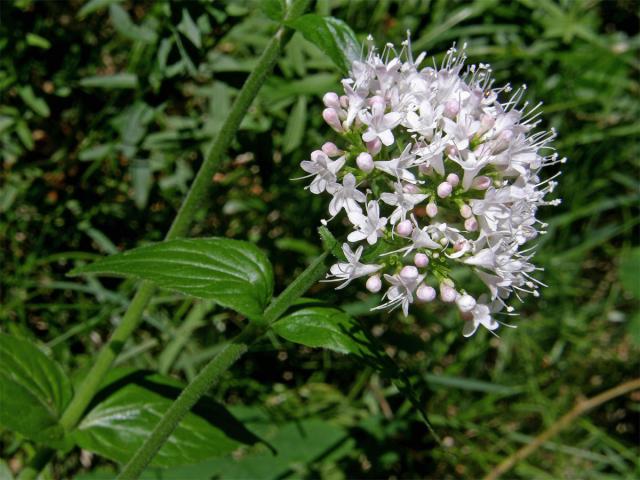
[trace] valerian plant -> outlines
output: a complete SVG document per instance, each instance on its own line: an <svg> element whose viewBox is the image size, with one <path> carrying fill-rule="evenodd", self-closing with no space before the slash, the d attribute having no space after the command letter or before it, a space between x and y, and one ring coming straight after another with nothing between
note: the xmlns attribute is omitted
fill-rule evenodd
<svg viewBox="0 0 640 480"><path fill-rule="evenodd" d="M63 369L28 341L0 334L0 387L11 394L0 412L0 424L41 446L19 478L35 478L57 451L66 452L76 446L123 464L119 478L137 478L149 464L164 467L193 463L262 441L247 426L205 395L217 380L268 331L292 342L354 355L389 378L424 417L424 412L407 379L358 321L331 305L301 305L298 300L319 280L337 281L339 290L358 277L366 277L366 290L376 293L388 284L379 309L401 308L406 316L413 301L430 302L439 296L442 301L456 304L464 321L463 334L470 337L480 325L495 331L500 310L511 314L510 295L537 294L539 282L533 275L532 250L527 244L545 227L536 217L537 207L555 203L545 199L556 183L540 177L541 168L559 161L549 145L554 132L534 133L540 107L518 106L525 89L495 88L487 64L463 70L464 54L452 48L439 66L423 66L424 53L414 60L408 40L399 51L389 44L380 53L370 38L366 56L348 26L336 19L304 14L307 0L294 0L287 8L278 0L265 2L265 12L280 25L239 93L163 242L147 245L76 268L71 275L103 275L135 278L142 282L126 313L90 368L75 387ZM346 74L343 96L331 91L324 96L324 118L340 138L339 145L329 141L300 165L313 179L307 188L314 194L328 193L331 221L345 220L351 229L341 246L325 225L320 230L325 250L275 298L272 267L265 253L249 242L220 238L185 238L227 148L282 49L296 30L330 56ZM244 331L227 342L187 386L156 373L111 369L124 344L137 328L157 287L212 302L248 318ZM484 294L455 283L449 273L456 264L472 267L487 288ZM328 257L336 254L338 262L329 267ZM208 415L195 415L194 406Z"/></svg>

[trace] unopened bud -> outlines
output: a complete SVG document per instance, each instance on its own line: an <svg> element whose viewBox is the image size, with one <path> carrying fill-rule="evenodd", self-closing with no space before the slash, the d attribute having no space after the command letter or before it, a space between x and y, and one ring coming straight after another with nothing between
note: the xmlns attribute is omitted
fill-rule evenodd
<svg viewBox="0 0 640 480"><path fill-rule="evenodd" d="M343 95L341 96L340 97L340 104L343 109L347 109L349 105L349 100L348 96L344 95Z"/></svg>
<svg viewBox="0 0 640 480"><path fill-rule="evenodd" d="M431 218L435 217L438 213L438 208L436 204L432 202L429 202L426 207L426 214Z"/></svg>
<svg viewBox="0 0 640 480"><path fill-rule="evenodd" d="M458 307L461 312L469 312L476 306L476 301L471 295L465 294L458 297L456 301Z"/></svg>
<svg viewBox="0 0 640 480"><path fill-rule="evenodd" d="M323 118L328 125L336 131L342 133L344 130L341 123L339 117L337 110L330 108L326 108L322 113Z"/></svg>
<svg viewBox="0 0 640 480"><path fill-rule="evenodd" d="M411 281L417 279L419 274L418 269L414 266L404 266L401 270L399 275L403 279L407 281Z"/></svg>
<svg viewBox="0 0 640 480"><path fill-rule="evenodd" d="M451 144L446 146L445 151L446 155L452 158L458 156L459 151L458 150L456 146Z"/></svg>
<svg viewBox="0 0 640 480"><path fill-rule="evenodd" d="M507 149L512 140L514 135L512 131L508 129L500 132L497 137L494 141L492 151L495 154L503 151Z"/></svg>
<svg viewBox="0 0 640 480"><path fill-rule="evenodd" d="M396 228L396 232L401 236L405 237L411 235L411 234L413 230L413 226L410 220L404 220L399 223Z"/></svg>
<svg viewBox="0 0 640 480"><path fill-rule="evenodd" d="M450 303L454 302L456 300L457 294L456 290L451 286L443 282L440 285L440 296L443 302Z"/></svg>
<svg viewBox="0 0 640 480"><path fill-rule="evenodd" d="M382 283L379 275L374 275L370 277L369 277L366 283L366 289L372 293L376 293L380 291L382 287Z"/></svg>
<svg viewBox="0 0 640 480"><path fill-rule="evenodd" d="M437 190L437 195L441 198L445 198L451 195L453 189L451 184L447 182L443 182L438 185Z"/></svg>
<svg viewBox="0 0 640 480"><path fill-rule="evenodd" d="M324 153L329 156L332 157L336 156L341 154L342 152L334 143L330 142L327 142L323 144L321 148Z"/></svg>
<svg viewBox="0 0 640 480"><path fill-rule="evenodd" d="M489 177L485 176L479 176L473 179L472 186L475 189L482 190L486 190L491 184L491 180Z"/></svg>
<svg viewBox="0 0 640 480"><path fill-rule="evenodd" d="M480 128L478 132L477 131L477 135L481 136L493 127L495 123L495 119L492 115L482 114L480 120Z"/></svg>
<svg viewBox="0 0 640 480"><path fill-rule="evenodd" d="M429 263L429 258L426 254L422 253L417 253L414 257L414 263L417 267L422 268L426 267Z"/></svg>
<svg viewBox="0 0 640 480"><path fill-rule="evenodd" d="M327 92L323 97L323 102L326 107L330 108L339 109L341 108L339 96L334 92Z"/></svg>
<svg viewBox="0 0 640 480"><path fill-rule="evenodd" d="M418 186L414 184L408 183L403 186L403 189L405 193L416 194L420 193L420 190Z"/></svg>
<svg viewBox="0 0 640 480"><path fill-rule="evenodd" d="M449 118L453 118L458 114L460 107L459 102L454 100L450 100L445 103L443 114L443 115Z"/></svg>
<svg viewBox="0 0 640 480"><path fill-rule="evenodd" d="M356 163L359 169L366 173L371 172L374 168L374 164L372 156L368 152L363 152L358 155L356 159Z"/></svg>
<svg viewBox="0 0 640 480"><path fill-rule="evenodd" d="M459 212L462 217L466 219L470 218L473 215L472 210L470 206L466 204L465 204L460 207L460 208Z"/></svg>
<svg viewBox="0 0 640 480"><path fill-rule="evenodd" d="M459 184L460 180L458 175L454 173L449 173L451 174L447 175L446 180L452 187L456 187Z"/></svg>
<svg viewBox="0 0 640 480"><path fill-rule="evenodd" d="M475 231L478 229L478 225L477 220L473 217L472 217L465 219L464 226L467 231Z"/></svg>
<svg viewBox="0 0 640 480"><path fill-rule="evenodd" d="M429 302L433 301L436 297L436 293L435 289L430 286L423 284L421 284L418 288L416 292L416 297L421 301L425 302Z"/></svg>
<svg viewBox="0 0 640 480"><path fill-rule="evenodd" d="M372 106L376 104L378 104L384 106L386 105L386 101L385 100L382 96L376 95L375 95L368 100L369 105Z"/></svg>
<svg viewBox="0 0 640 480"><path fill-rule="evenodd" d="M370 154L372 155L376 155L381 151L382 147L382 143L380 139L376 138L370 142L366 142L367 149Z"/></svg>

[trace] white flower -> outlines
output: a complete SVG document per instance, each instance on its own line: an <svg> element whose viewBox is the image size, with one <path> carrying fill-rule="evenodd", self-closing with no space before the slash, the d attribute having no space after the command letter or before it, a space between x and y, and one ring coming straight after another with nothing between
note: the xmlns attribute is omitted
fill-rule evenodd
<svg viewBox="0 0 640 480"><path fill-rule="evenodd" d="M486 296L480 298L477 304L473 307L469 313L471 318L465 321L463 329L463 334L466 338L472 336L477 330L480 325L486 328L490 331L496 330L499 326L498 322L492 317L492 314L495 310L495 306L494 309L488 305L482 302L486 301Z"/></svg>
<svg viewBox="0 0 640 480"><path fill-rule="evenodd" d="M392 310L401 305L403 313L407 317L410 304L414 302L414 292L425 276L420 274L414 278L404 276L400 274L392 275L385 274L384 279L392 285L383 296L383 300L389 301L374 308L374 310L381 309L388 309Z"/></svg>
<svg viewBox="0 0 640 480"><path fill-rule="evenodd" d="M365 194L356 189L356 180L354 175L349 173L344 176L342 185L338 183L330 184L326 188L328 192L332 194L333 198L330 203L329 207L329 211L332 216L336 216L343 207L347 213L352 212L360 212L362 211L358 203L364 203L366 200Z"/></svg>
<svg viewBox="0 0 640 480"><path fill-rule="evenodd" d="M418 204L427 198L427 194L413 193L407 193L402 183L398 182L395 185L395 189L394 193L390 193L386 192L382 193L380 197L383 202L396 207L390 217L390 224L395 225L398 221L405 220L408 213Z"/></svg>
<svg viewBox="0 0 640 480"><path fill-rule="evenodd" d="M394 176L399 180L403 180L412 183L416 181L415 176L410 170L415 164L416 157L411 152L411 146L410 144L405 147L400 156L388 161L377 161L373 163L377 169Z"/></svg>
<svg viewBox="0 0 640 480"><path fill-rule="evenodd" d="M346 287L353 279L365 276L369 276L379 270L383 266L374 264L362 264L359 260L363 252L363 246L359 246L354 253L347 243L344 243L342 249L347 261L337 263L331 266L330 270L330 274L327 275L328 281L344 281L335 289L341 289Z"/></svg>
<svg viewBox="0 0 640 480"><path fill-rule="evenodd" d="M349 212L348 217L351 222L357 229L349 234L347 238L349 242L356 242L365 239L371 245L375 244L380 233L387 223L387 217L380 217L380 209L377 201L371 200L367 205L367 214L366 216L359 212Z"/></svg>
<svg viewBox="0 0 640 480"><path fill-rule="evenodd" d="M402 118L401 114L397 112L393 112L385 113L385 105L376 102L371 107L371 112L364 110L360 112L359 117L363 124L367 125L368 129L363 133L362 138L365 142L369 142L377 138L386 146L392 145L395 141L392 131L400 122Z"/></svg>
<svg viewBox="0 0 640 480"><path fill-rule="evenodd" d="M308 187L312 193L319 194L323 192L329 184L335 183L337 172L341 169L345 162L345 157L341 157L333 162L323 151L317 150L311 153L311 161L306 160L301 162L301 168L310 174L309 176L316 176Z"/></svg>

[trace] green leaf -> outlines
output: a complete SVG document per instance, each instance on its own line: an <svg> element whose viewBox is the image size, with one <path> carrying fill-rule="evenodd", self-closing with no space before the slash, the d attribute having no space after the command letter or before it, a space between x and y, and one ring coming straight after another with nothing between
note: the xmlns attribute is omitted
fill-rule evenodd
<svg viewBox="0 0 640 480"><path fill-rule="evenodd" d="M372 344L368 337L357 321L345 313L337 309L329 307L309 307L294 312L282 318L273 325L273 330L279 335L287 340L310 347L320 347L342 353L355 354L359 356L372 358L378 356L376 346Z"/></svg>
<svg viewBox="0 0 640 480"><path fill-rule="evenodd" d="M84 87L94 88L115 89L135 89L138 85L138 79L137 75L129 73L118 73L118 74L99 76L89 76L84 78L79 81L79 84Z"/></svg>
<svg viewBox="0 0 640 480"><path fill-rule="evenodd" d="M361 48L356 38L354 33L349 26L340 20L332 17L324 17L313 14L308 14L286 23L287 25L297 30L310 42L315 45L332 59L335 64L344 72L348 72L353 61L360 58Z"/></svg>
<svg viewBox="0 0 640 480"><path fill-rule="evenodd" d="M279 22L283 20L285 12L284 0L262 0L260 3L260 7L267 17L274 21Z"/></svg>
<svg viewBox="0 0 640 480"><path fill-rule="evenodd" d="M201 48L202 44L200 31L190 15L187 9L183 8L182 11L182 17L181 22L177 25L177 30L184 34L197 48Z"/></svg>
<svg viewBox="0 0 640 480"><path fill-rule="evenodd" d="M49 442L61 438L63 434L58 422L61 414L73 395L71 383L59 365L49 358L30 341L0 333L0 397L1 401L0 416L0 425L8 429L40 442Z"/></svg>
<svg viewBox="0 0 640 480"><path fill-rule="evenodd" d="M46 50L51 47L51 43L45 38L33 33L27 33L26 38L26 43L30 46L32 46Z"/></svg>
<svg viewBox="0 0 640 480"><path fill-rule="evenodd" d="M283 143L283 149L284 153L290 153L299 147L302 141L305 131L307 111L307 104L306 97L300 96L291 111L284 134Z"/></svg>
<svg viewBox="0 0 640 480"><path fill-rule="evenodd" d="M136 25L131 19L128 13L118 4L111 4L109 8L110 17L115 29L119 34L128 39L134 41L139 41L143 43L152 43L156 40L156 35L154 31L144 26Z"/></svg>
<svg viewBox="0 0 640 480"><path fill-rule="evenodd" d="M161 287L195 297L213 301L225 307L235 310L252 319L259 318L271 297L273 290L273 275L271 265L264 253L251 243L223 238L203 238L199 239L179 239L141 247L103 259L97 262L74 270L71 275L91 273L118 276L133 277L154 282Z"/></svg>
<svg viewBox="0 0 640 480"><path fill-rule="evenodd" d="M168 378L148 372L124 370L115 372L97 395L97 399L72 435L78 446L120 463L126 462L141 445L182 390L183 386ZM244 444L255 444L260 440L221 405L204 396L184 418L153 459L152 465L166 467L191 464L231 452Z"/></svg>
<svg viewBox="0 0 640 480"><path fill-rule="evenodd" d="M640 298L640 247L637 247L621 255L619 262L619 278L624 288L636 298Z"/></svg>
<svg viewBox="0 0 640 480"><path fill-rule="evenodd" d="M18 89L18 93L27 106L33 110L37 114L43 117L48 117L50 114L50 110L47 104L43 99L36 97L31 86L27 85Z"/></svg>
<svg viewBox="0 0 640 480"><path fill-rule="evenodd" d="M83 5L83 7L77 12L77 17L81 19L88 15L88 14L93 13L114 3L120 3L124 0L90 0Z"/></svg>

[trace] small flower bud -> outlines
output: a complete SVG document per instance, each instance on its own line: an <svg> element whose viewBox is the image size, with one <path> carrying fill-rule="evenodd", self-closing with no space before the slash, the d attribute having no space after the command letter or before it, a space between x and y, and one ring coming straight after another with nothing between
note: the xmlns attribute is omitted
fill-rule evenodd
<svg viewBox="0 0 640 480"><path fill-rule="evenodd" d="M476 301L471 295L465 294L458 297L456 301L458 307L461 312L469 312L476 306Z"/></svg>
<svg viewBox="0 0 640 480"><path fill-rule="evenodd" d="M366 142L367 149L368 151L371 155L375 155L379 153L381 151L382 147L382 143L380 139L376 138L370 142Z"/></svg>
<svg viewBox="0 0 640 480"><path fill-rule="evenodd" d="M420 173L427 175L430 175L433 171L433 167L427 163L425 163L420 165L419 164L419 169Z"/></svg>
<svg viewBox="0 0 640 480"><path fill-rule="evenodd" d="M363 152L358 155L356 159L356 163L359 169L366 173L371 172L374 168L374 164L372 156L368 152Z"/></svg>
<svg viewBox="0 0 640 480"><path fill-rule="evenodd" d="M447 303L451 303L455 301L457 296L457 293L453 287L444 282L440 284L440 296L443 302Z"/></svg>
<svg viewBox="0 0 640 480"><path fill-rule="evenodd" d="M473 179L472 186L475 189L482 190L486 190L491 184L491 180L489 177L485 176L479 176Z"/></svg>
<svg viewBox="0 0 640 480"><path fill-rule="evenodd" d="M337 110L330 108L326 108L322 114L323 118L328 125L336 131L342 133L344 130L341 123L339 117Z"/></svg>
<svg viewBox="0 0 640 480"><path fill-rule="evenodd" d="M435 217L438 213L438 208L436 204L432 202L429 202L426 207L426 214L431 218Z"/></svg>
<svg viewBox="0 0 640 480"><path fill-rule="evenodd" d="M492 115L482 114L480 120L480 128L476 135L481 136L493 127L495 123L495 119Z"/></svg>
<svg viewBox="0 0 640 480"><path fill-rule="evenodd" d="M512 131L507 129L500 132L497 137L494 141L492 151L494 154L499 153L507 149L512 140L514 136Z"/></svg>
<svg viewBox="0 0 640 480"><path fill-rule="evenodd" d="M418 288L416 292L416 297L421 301L426 302L430 302L434 300L436 296L436 290L430 286L423 284L421 284Z"/></svg>
<svg viewBox="0 0 640 480"><path fill-rule="evenodd" d="M451 144L446 146L445 151L446 155L452 158L458 156L459 151L458 150L456 146Z"/></svg>
<svg viewBox="0 0 640 480"><path fill-rule="evenodd" d="M443 114L443 115L449 118L453 118L458 114L460 107L459 102L454 100L450 100L445 103Z"/></svg>
<svg viewBox="0 0 640 480"><path fill-rule="evenodd" d="M412 235L411 234L413 230L413 226L410 220L406 220L399 222L396 228L396 232L401 236L408 237L406 236Z"/></svg>
<svg viewBox="0 0 640 480"><path fill-rule="evenodd" d="M376 293L380 291L382 287L382 283L379 275L374 275L370 277L369 277L366 283L366 287L368 291L372 293Z"/></svg>
<svg viewBox="0 0 640 480"><path fill-rule="evenodd" d="M334 92L327 92L323 97L323 102L326 107L330 108L339 109L341 108L339 96Z"/></svg>
<svg viewBox="0 0 640 480"><path fill-rule="evenodd" d="M451 195L453 188L451 184L447 182L443 182L438 185L437 190L437 195L441 198L445 198Z"/></svg>
<svg viewBox="0 0 640 480"><path fill-rule="evenodd" d="M465 220L464 225L465 229L469 231L475 231L478 229L478 225L477 221L474 217L470 217Z"/></svg>
<svg viewBox="0 0 640 480"><path fill-rule="evenodd" d="M404 266L401 270L399 275L403 279L407 281L409 281L414 280L418 278L419 273L416 267L414 266Z"/></svg>
<svg viewBox="0 0 640 480"><path fill-rule="evenodd" d="M369 105L372 106L376 104L378 104L384 106L386 105L386 101L385 100L382 96L376 95L375 95L368 100Z"/></svg>
<svg viewBox="0 0 640 480"><path fill-rule="evenodd" d="M447 175L446 180L452 187L456 187L459 184L460 180L458 175L454 173L449 173L451 174Z"/></svg>
<svg viewBox="0 0 640 480"><path fill-rule="evenodd" d="M414 257L414 263L417 267L422 268L426 267L429 263L429 258L426 254L422 253L417 253Z"/></svg>
<svg viewBox="0 0 640 480"><path fill-rule="evenodd" d="M327 142L323 144L321 148L324 153L329 156L332 157L340 155L342 152L334 143L330 142Z"/></svg>
<svg viewBox="0 0 640 480"><path fill-rule="evenodd" d="M418 186L410 183L408 183L403 186L403 188L404 192L412 194L416 194L420 193L420 190Z"/></svg>
<svg viewBox="0 0 640 480"><path fill-rule="evenodd" d="M473 213L472 214L472 210L470 206L466 204L465 204L460 207L460 208L459 212L462 217L462 218L467 219L471 217Z"/></svg>
<svg viewBox="0 0 640 480"><path fill-rule="evenodd" d="M467 241L465 240L460 240L455 242L453 248L455 252L457 252L461 251L465 248Z"/></svg>
<svg viewBox="0 0 640 480"><path fill-rule="evenodd" d="M343 109L347 109L349 105L349 99L346 95L342 95L341 97L340 95L340 105Z"/></svg>

